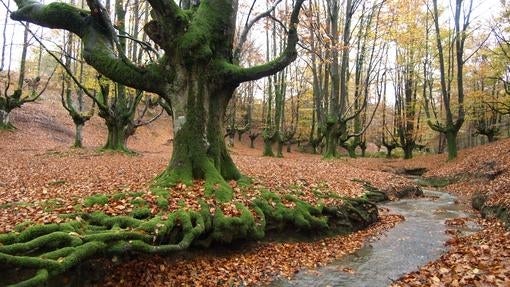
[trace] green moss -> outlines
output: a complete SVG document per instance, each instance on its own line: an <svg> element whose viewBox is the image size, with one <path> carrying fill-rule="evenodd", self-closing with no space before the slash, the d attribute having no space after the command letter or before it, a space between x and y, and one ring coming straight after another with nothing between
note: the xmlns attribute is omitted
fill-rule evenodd
<svg viewBox="0 0 510 287"><path fill-rule="evenodd" d="M441 188L453 183L455 181L449 178L437 177L431 177L429 178L421 178L416 181L418 185L425 186Z"/></svg>
<svg viewBox="0 0 510 287"><path fill-rule="evenodd" d="M1 204L0 205L0 209L13 207L20 206L30 206L30 204L26 202L7 202L9 203Z"/></svg>
<svg viewBox="0 0 510 287"><path fill-rule="evenodd" d="M143 198L137 197L138 198L134 198L131 202L131 204L132 204L136 207L143 207L148 205L147 200L146 202Z"/></svg>
<svg viewBox="0 0 510 287"><path fill-rule="evenodd" d="M135 209L130 216L109 216L100 212L80 215L82 219L63 224L36 225L20 228L19 232L0 236L0 265L14 266L25 268L47 269L49 276L55 276L87 259L103 255L124 254L128 252L142 252L152 254L162 254L184 250L193 245L208 246L213 242L228 243L238 240L257 240L263 238L268 231L286 231L290 230L304 234L326 234L335 232L357 230L373 222L377 215L377 210L373 204L364 199L345 199L343 206L333 207L325 207L321 205L312 205L299 199L294 195L281 196L275 193L265 190L248 206L236 202L239 216L227 216L217 206L213 215L204 198L200 200L200 211L195 211L182 208L169 214L151 215L149 207L140 207ZM160 192L157 197L163 200L169 192Z"/></svg>
<svg viewBox="0 0 510 287"><path fill-rule="evenodd" d="M250 177L246 176L241 176L241 177L237 182L238 185L242 188L246 188L250 187L253 183L253 181Z"/></svg>
<svg viewBox="0 0 510 287"><path fill-rule="evenodd" d="M220 50L229 48L228 41L225 41L225 33L229 26L230 17L233 12L231 2L223 0L219 1L215 1L213 6L211 1L206 0L201 2L195 14L191 23L186 32L180 39L179 47L182 54L186 56L185 58L196 61L203 61L211 58L214 50ZM220 53L226 51L215 51Z"/></svg>
<svg viewBox="0 0 510 287"><path fill-rule="evenodd" d="M193 182L193 177L191 171L191 167L184 167L181 169L176 170L174 169L168 169L155 178L154 182L151 187L153 191L163 190L169 187L172 187L180 183L183 183L190 186Z"/></svg>
<svg viewBox="0 0 510 287"><path fill-rule="evenodd" d="M132 216L137 219L144 219L148 218L152 216L151 211L148 207L139 207L141 208L137 208L132 211L131 216Z"/></svg>
<svg viewBox="0 0 510 287"><path fill-rule="evenodd" d="M92 206L96 204L100 205L104 205L108 203L109 199L108 200L108 196L100 194L96 194L98 195L94 195L87 197L84 201L84 206L88 207Z"/></svg>
<svg viewBox="0 0 510 287"><path fill-rule="evenodd" d="M0 132L3 131L12 131L16 129L16 127L10 123L6 124L0 124Z"/></svg>
<svg viewBox="0 0 510 287"><path fill-rule="evenodd" d="M161 189L154 189L153 188L152 193L155 195L159 197L167 198L170 194L170 193L167 189L163 189L159 188Z"/></svg>
<svg viewBox="0 0 510 287"><path fill-rule="evenodd" d="M140 197L144 195L146 193L142 191L137 191L139 192L133 192L129 193L130 196L135 197Z"/></svg>
<svg viewBox="0 0 510 287"><path fill-rule="evenodd" d="M114 201L118 201L126 198L129 195L126 193L120 192L118 193L117 193L111 196L111 199Z"/></svg>
<svg viewBox="0 0 510 287"><path fill-rule="evenodd" d="M156 201L156 206L157 204L158 208L164 211L164 210L168 210L169 204L167 199L166 198L158 197Z"/></svg>

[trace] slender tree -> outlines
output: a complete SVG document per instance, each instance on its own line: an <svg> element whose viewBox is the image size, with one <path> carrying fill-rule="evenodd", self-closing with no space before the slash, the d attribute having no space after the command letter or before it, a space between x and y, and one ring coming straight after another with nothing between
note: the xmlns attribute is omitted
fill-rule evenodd
<svg viewBox="0 0 510 287"><path fill-rule="evenodd" d="M39 87L41 83L41 78L38 76L28 80L25 75L26 61L29 43L29 26L25 24L23 45L20 62L20 66L18 74L18 80L15 89L11 90L11 60L9 60L7 75L2 94L0 94L0 129L13 129L14 127L10 121L10 113L13 109L20 108L23 104L36 101L43 93L46 89L55 71L53 70L46 83L42 85L42 88ZM12 41L11 44L9 58L12 58Z"/></svg>
<svg viewBox="0 0 510 287"><path fill-rule="evenodd" d="M466 60L464 56L465 46L466 40L469 34L468 31L471 19L473 1L455 0L454 12L453 17L454 27L452 33L447 39L443 39L440 21L440 15L437 0L432 0L432 18L435 31L435 39L439 62L440 88L441 98L445 114L445 119L443 123L436 117L434 121L430 117L430 112L427 112L429 119L428 124L432 129L445 135L448 149L448 158L453 159L457 157L457 135L465 120L464 97L464 65ZM426 100L426 109L431 100ZM453 88L454 83L456 87L455 91Z"/></svg>

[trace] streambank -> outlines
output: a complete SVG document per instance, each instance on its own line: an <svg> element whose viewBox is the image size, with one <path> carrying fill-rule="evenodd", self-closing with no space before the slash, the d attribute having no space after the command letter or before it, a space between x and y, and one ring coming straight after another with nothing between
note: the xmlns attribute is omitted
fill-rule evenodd
<svg viewBox="0 0 510 287"><path fill-rule="evenodd" d="M456 197L444 192L425 190L424 197L413 199L407 199L381 204L381 208L403 215L406 220L387 232L380 238L374 239L356 252L317 270L299 272L292 280L280 280L273 282L272 287L291 286L389 286L392 281L426 263L440 257L446 250L445 243L449 238L447 230L452 229L456 232L467 233L475 231L479 228L473 223L469 221L464 225L446 226L445 221L457 218L468 218L472 216L463 211L463 207L456 203Z"/></svg>

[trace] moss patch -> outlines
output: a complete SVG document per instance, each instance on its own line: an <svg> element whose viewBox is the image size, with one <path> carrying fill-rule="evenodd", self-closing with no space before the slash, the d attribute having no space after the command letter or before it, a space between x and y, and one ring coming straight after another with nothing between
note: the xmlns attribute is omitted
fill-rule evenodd
<svg viewBox="0 0 510 287"><path fill-rule="evenodd" d="M432 187L441 188L446 186L455 182L456 181L451 178L439 177L432 177L428 178L420 178L416 181L418 185L424 186L427 187Z"/></svg>
<svg viewBox="0 0 510 287"><path fill-rule="evenodd" d="M87 207L89 207L95 205L95 204L100 205L104 205L108 203L109 199L107 195L97 194L99 195L94 195L86 198L84 201L83 205Z"/></svg>

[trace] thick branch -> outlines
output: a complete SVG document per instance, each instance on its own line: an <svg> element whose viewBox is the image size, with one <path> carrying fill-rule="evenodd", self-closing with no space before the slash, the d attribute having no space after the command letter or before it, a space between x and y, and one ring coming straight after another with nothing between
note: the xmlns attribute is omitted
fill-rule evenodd
<svg viewBox="0 0 510 287"><path fill-rule="evenodd" d="M299 14L304 0L297 0L293 9L290 20L289 26L286 46L283 52L275 59L264 64L248 68L241 68L237 66L229 64L226 64L232 75L233 80L238 83L259 79L276 73L284 68L296 59L297 53L296 47L298 40L297 28L299 21Z"/></svg>
<svg viewBox="0 0 510 287"><path fill-rule="evenodd" d="M18 7L18 11L11 13L11 18L14 20L31 22L41 26L56 29L63 29L72 32L81 38L83 42L83 56L87 63L94 67L98 71L114 81L130 87L156 93L163 93L165 82L162 76L158 71L159 67L154 64L141 68L137 67L128 61L125 57L121 57L115 53L113 36L105 25L105 18L96 16L100 11L95 10L92 16L90 12L62 3L53 3L44 5L34 0L16 0Z"/></svg>
<svg viewBox="0 0 510 287"><path fill-rule="evenodd" d="M242 32L237 45L235 49L234 50L234 59L239 63L242 48L245 43L247 40L248 35L251 29L255 23L264 18L270 16L276 7L282 0L277 0L274 4L274 5L264 12L254 17L251 21L247 21Z"/></svg>

